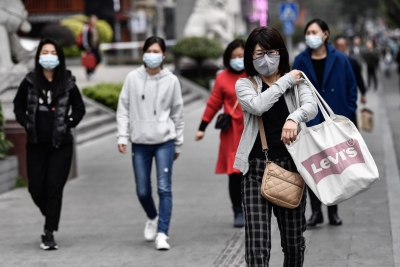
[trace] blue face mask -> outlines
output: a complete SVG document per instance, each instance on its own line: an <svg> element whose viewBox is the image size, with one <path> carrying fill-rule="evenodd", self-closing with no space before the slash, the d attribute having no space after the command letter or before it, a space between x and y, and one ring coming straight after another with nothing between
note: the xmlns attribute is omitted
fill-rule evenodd
<svg viewBox="0 0 400 267"><path fill-rule="evenodd" d="M48 54L46 55L40 55L39 59L39 63L44 69L48 70L52 70L56 68L59 64L60 63L58 57L59 56Z"/></svg>
<svg viewBox="0 0 400 267"><path fill-rule="evenodd" d="M230 62L230 66L236 71L242 71L244 68L244 58L234 58L236 59L231 59Z"/></svg>
<svg viewBox="0 0 400 267"><path fill-rule="evenodd" d="M163 54L159 53L144 53L143 57L143 61L146 65L148 67L151 69L155 69L160 66L163 60Z"/></svg>

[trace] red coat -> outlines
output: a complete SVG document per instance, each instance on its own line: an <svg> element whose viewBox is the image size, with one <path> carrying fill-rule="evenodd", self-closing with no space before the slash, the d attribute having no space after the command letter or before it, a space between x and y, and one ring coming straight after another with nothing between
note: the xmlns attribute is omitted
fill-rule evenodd
<svg viewBox="0 0 400 267"><path fill-rule="evenodd" d="M245 72L236 75L228 70L225 70L217 75L213 90L207 102L207 105L203 115L202 120L209 123L220 109L221 109L223 105L225 113L230 113L237 100L235 89L236 81L240 78L247 77ZM240 173L238 169L233 168L236 152L242 133L244 127L243 116L243 112L239 103L232 116L232 123L230 128L225 131L221 131L220 138L219 154L216 169L216 174L227 174Z"/></svg>

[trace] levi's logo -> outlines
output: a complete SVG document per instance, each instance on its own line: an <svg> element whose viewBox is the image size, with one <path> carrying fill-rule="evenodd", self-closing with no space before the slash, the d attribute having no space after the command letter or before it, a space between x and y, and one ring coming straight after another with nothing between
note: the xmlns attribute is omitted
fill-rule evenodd
<svg viewBox="0 0 400 267"><path fill-rule="evenodd" d="M347 168L352 165L360 163L365 163L360 147L359 142L355 139L350 139L347 141L339 144L333 147L324 150L310 157L306 160L301 163L313 178L316 184L317 184L324 178L332 174L340 174Z"/></svg>

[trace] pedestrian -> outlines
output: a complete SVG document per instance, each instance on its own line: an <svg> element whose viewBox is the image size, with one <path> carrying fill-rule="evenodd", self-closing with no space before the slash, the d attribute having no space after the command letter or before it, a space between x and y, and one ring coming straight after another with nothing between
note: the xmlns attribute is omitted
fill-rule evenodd
<svg viewBox="0 0 400 267"><path fill-rule="evenodd" d="M362 55L364 51L364 47L361 46L361 38L358 36L354 36L352 40L352 45L349 52L350 56L351 56L357 60L357 61L361 63L363 59L362 60Z"/></svg>
<svg viewBox="0 0 400 267"><path fill-rule="evenodd" d="M368 88L372 87L371 86L371 80L373 81L374 85L374 89L376 92L378 85L377 77L376 75L376 71L379 65L379 55L377 51L376 51L374 47L374 43L371 39L366 42L366 50L363 54L363 58L367 65L367 74Z"/></svg>
<svg viewBox="0 0 400 267"><path fill-rule="evenodd" d="M337 36L335 39L334 43L334 47L338 50L344 53L347 57L351 65L353 71L355 75L357 86L361 94L360 102L363 104L366 104L366 90L367 92L365 85L362 75L362 68L361 64L357 59L352 56L349 55L347 39L343 36ZM354 124L357 126L356 120L355 119ZM358 116L353 117L356 119L356 118Z"/></svg>
<svg viewBox="0 0 400 267"><path fill-rule="evenodd" d="M17 121L25 128L27 135L26 155L27 165L27 173L29 182L28 189L34 202L39 208L45 219L44 232L40 247L44 250L51 250L59 248L54 239L54 231L58 231L61 211L63 191L69 174L73 153L73 137L71 133L71 128L76 127L85 114L85 107L80 92L70 71L66 70L64 54L60 45L51 39L44 39L39 42L35 59L35 71L27 74L20 85L14 100L14 111Z"/></svg>
<svg viewBox="0 0 400 267"><path fill-rule="evenodd" d="M155 241L155 247L159 250L168 250L170 246L167 241L172 209L172 194L171 189L173 161L177 159L180 153L183 142L183 131L184 127L183 114L183 102L179 79L161 64L166 55L166 48L165 41L161 38L152 36L146 40L143 47L143 57L144 65L130 72L126 78L119 99L117 113L118 137L118 148L120 152L125 154L128 141L132 143L132 157L137 196L148 218L144 231L144 237L146 241ZM151 171L153 158L155 158L157 174L157 183L159 199L159 210L156 209L152 195L151 180Z"/></svg>
<svg viewBox="0 0 400 267"><path fill-rule="evenodd" d="M230 127L226 130L221 130L220 137L220 144L217 164L215 172L218 174L228 174L229 180L229 193L234 214L234 227L244 227L241 190L242 173L233 167L236 152L243 129L243 113L236 96L235 87L236 81L240 78L246 77L243 60L245 41L237 39L229 43L224 53L223 60L225 70L218 74L211 94L207 102L207 105L203 115L201 123L195 137L196 142L204 138L205 132L207 126L219 110L223 107L224 113L231 114L232 118Z"/></svg>
<svg viewBox="0 0 400 267"><path fill-rule="evenodd" d="M101 61L100 48L99 50L100 44L100 37L99 32L96 26L97 21L98 19L96 15L91 15L88 23L85 23L82 30L82 46L84 50L87 54L93 54L96 60L96 63L94 68L88 68L86 69L87 77L88 80L93 80L94 72L96 67Z"/></svg>
<svg viewBox="0 0 400 267"><path fill-rule="evenodd" d="M257 84L257 92L253 86L253 82L247 78L239 79L236 84L236 93L244 113L244 128L236 155L234 167L243 173L242 192L245 217L245 259L248 267L262 267L269 266L271 243L271 216L273 212L276 217L281 235L281 244L284 255L283 267L295 267L302 266L304 261L304 253L306 246L303 234L306 228L305 210L306 206L306 195L304 194L300 204L297 208L291 209L280 207L270 202L261 195L261 184L266 164L266 155L262 148L257 117L261 115L269 148L267 158L289 171L297 172L294 162L285 146L295 140L299 129L298 124L314 118L317 113L317 105L308 84L301 77L301 72L297 70L290 70L288 52L281 34L275 28L267 27L258 27L251 32L245 44L244 63L246 72ZM296 109L294 90L296 84L298 84L301 108Z"/></svg>
<svg viewBox="0 0 400 267"><path fill-rule="evenodd" d="M308 48L296 57L294 63L293 68L298 69L304 72L327 103L332 109L335 114L342 115L355 122L357 103L357 85L354 73L349 61L345 55L335 49L328 42L330 31L326 22L320 19L313 19L307 23L304 31L306 43ZM314 226L323 223L323 214L321 210L321 202L308 187L312 211L312 215L307 222L307 226ZM342 222L337 213L338 205L328 206L328 218L331 225L340 226ZM308 127L320 124L324 120L322 114L320 112L314 119L307 123Z"/></svg>

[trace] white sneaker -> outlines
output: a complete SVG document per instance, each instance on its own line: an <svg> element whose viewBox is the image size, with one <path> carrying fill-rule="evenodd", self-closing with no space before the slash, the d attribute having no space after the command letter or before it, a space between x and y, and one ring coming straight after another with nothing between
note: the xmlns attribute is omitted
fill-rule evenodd
<svg viewBox="0 0 400 267"><path fill-rule="evenodd" d="M170 246L167 241L170 238L163 233L158 233L156 238L155 241L155 246L157 250L169 250L170 248Z"/></svg>
<svg viewBox="0 0 400 267"><path fill-rule="evenodd" d="M157 234L158 222L158 215L156 218L151 220L149 219L146 223L144 231L144 237L146 241L152 241L156 238Z"/></svg>

